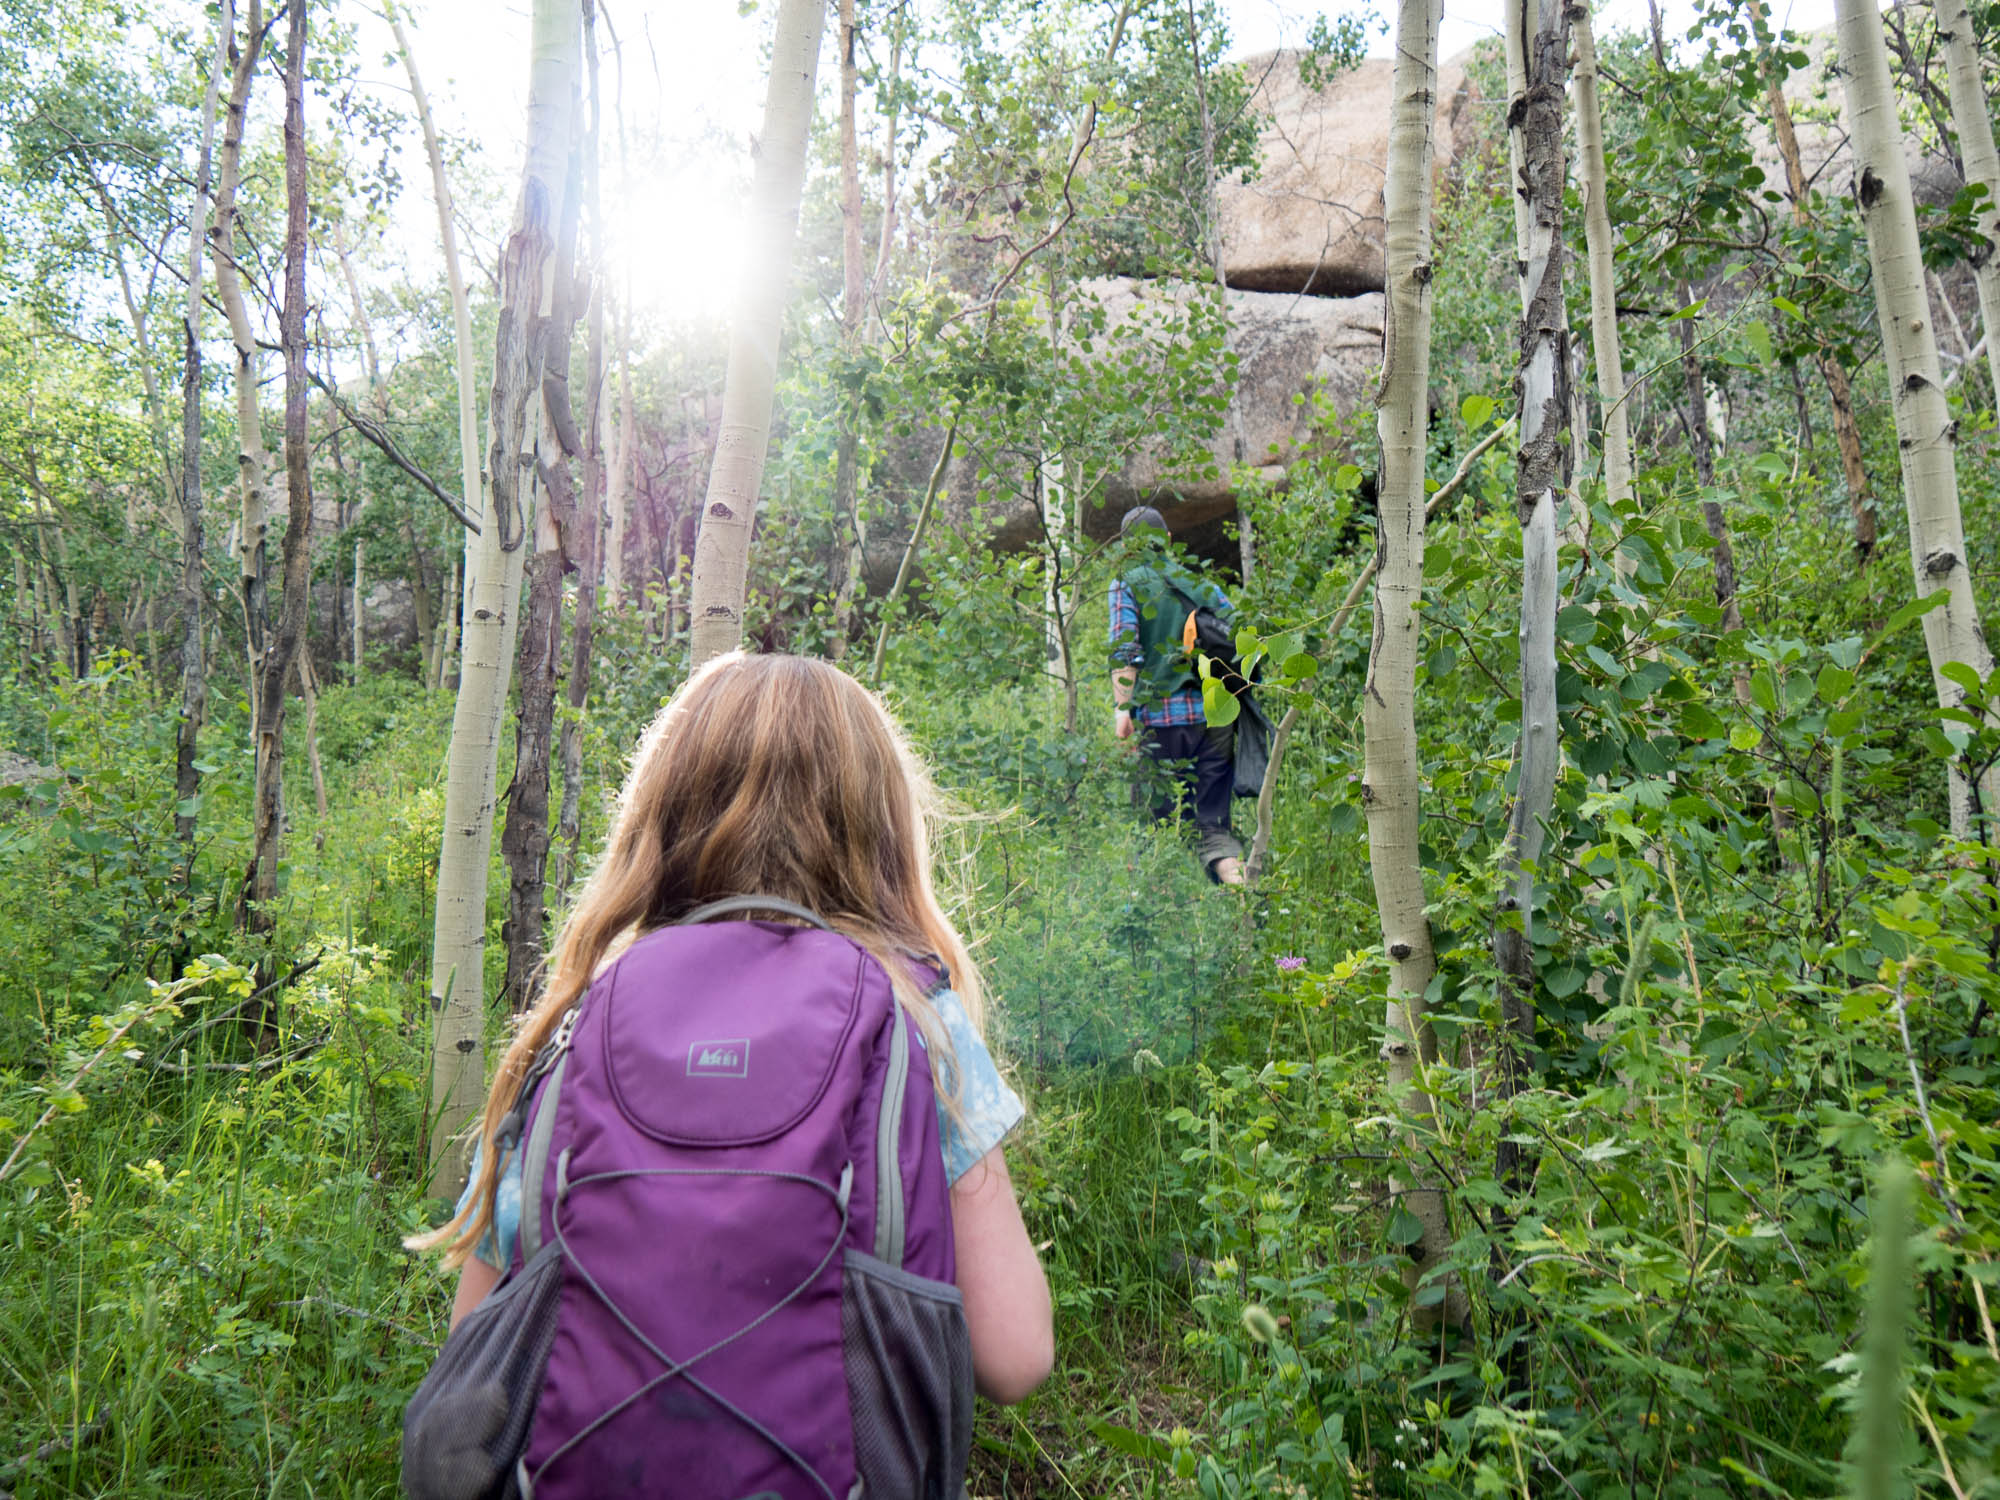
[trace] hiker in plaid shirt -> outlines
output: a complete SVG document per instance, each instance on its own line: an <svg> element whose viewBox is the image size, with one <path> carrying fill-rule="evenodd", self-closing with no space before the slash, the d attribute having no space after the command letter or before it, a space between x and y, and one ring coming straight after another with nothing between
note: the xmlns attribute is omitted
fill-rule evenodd
<svg viewBox="0 0 2000 1500"><path fill-rule="evenodd" d="M1182 645L1182 629L1193 607L1208 608L1227 624L1234 610L1224 594L1164 552L1167 527L1159 510L1142 505L1124 514L1120 532L1137 555L1132 566L1110 584L1109 616L1116 737L1124 741L1138 735L1143 752L1172 772L1173 781L1153 805L1153 816L1161 822L1189 816L1197 835L1198 857L1212 879L1224 884L1243 884L1242 846L1229 825L1234 783L1234 725L1213 729L1206 724L1197 675Z"/></svg>

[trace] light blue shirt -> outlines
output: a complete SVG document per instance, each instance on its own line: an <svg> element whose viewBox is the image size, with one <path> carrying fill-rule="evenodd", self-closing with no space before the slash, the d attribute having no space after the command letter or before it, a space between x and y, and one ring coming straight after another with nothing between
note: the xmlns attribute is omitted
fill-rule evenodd
<svg viewBox="0 0 2000 1500"><path fill-rule="evenodd" d="M992 1055L954 990L945 989L932 996L953 1051L936 1070L940 1141L948 1178L953 1184L1006 1138L1025 1115L1023 1102L1002 1077ZM503 1270L510 1266L518 1237L522 1206L522 1175L518 1149L508 1149L496 1187L492 1224L474 1251L479 1260ZM482 1146L475 1146L468 1185L457 1206L461 1210L468 1205L480 1174ZM944 1101L956 1090L959 1117L955 1118Z"/></svg>

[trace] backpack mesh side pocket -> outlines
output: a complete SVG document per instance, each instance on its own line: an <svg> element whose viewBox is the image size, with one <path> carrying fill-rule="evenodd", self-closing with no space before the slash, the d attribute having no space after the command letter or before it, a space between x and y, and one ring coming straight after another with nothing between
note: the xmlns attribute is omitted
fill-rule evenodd
<svg viewBox="0 0 2000 1500"><path fill-rule="evenodd" d="M563 1278L560 1246L549 1244L515 1276L488 1296L461 1321L405 1408L401 1453L404 1492L414 1500L513 1500L517 1495L516 1462L525 1450L556 1329Z"/></svg>
<svg viewBox="0 0 2000 1500"><path fill-rule="evenodd" d="M915 1275L853 1248L845 1251L842 1293L842 1335L860 1493L872 1500L959 1500L967 1467L972 1434L974 1391L971 1348L961 1295L956 1287Z"/></svg>

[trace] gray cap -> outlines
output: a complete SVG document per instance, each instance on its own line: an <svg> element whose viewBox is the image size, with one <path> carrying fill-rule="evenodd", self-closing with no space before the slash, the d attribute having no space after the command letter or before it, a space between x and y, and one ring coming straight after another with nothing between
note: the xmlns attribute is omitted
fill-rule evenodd
<svg viewBox="0 0 2000 1500"><path fill-rule="evenodd" d="M1153 507L1142 505L1133 508L1124 513L1120 521L1120 537L1130 536L1135 531L1149 528L1165 534L1168 530L1167 523L1160 511Z"/></svg>

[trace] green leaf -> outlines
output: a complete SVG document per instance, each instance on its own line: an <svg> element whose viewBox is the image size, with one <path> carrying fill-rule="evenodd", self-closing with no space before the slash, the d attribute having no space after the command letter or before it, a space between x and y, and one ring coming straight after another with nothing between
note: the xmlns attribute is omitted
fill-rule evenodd
<svg viewBox="0 0 2000 1500"><path fill-rule="evenodd" d="M1110 1449L1153 1462L1168 1462L1174 1454L1171 1445L1153 1436L1139 1433L1102 1420L1092 1420L1087 1429Z"/></svg>
<svg viewBox="0 0 2000 1500"><path fill-rule="evenodd" d="M1544 971L1542 976L1543 982L1549 993L1556 998L1564 998L1581 990L1587 982L1590 972L1587 966L1579 964L1565 964Z"/></svg>
<svg viewBox="0 0 2000 1500"><path fill-rule="evenodd" d="M1390 1243L1400 1246L1406 1246L1416 1243L1423 1235L1422 1221L1399 1203L1392 1213L1387 1228L1387 1235Z"/></svg>
<svg viewBox="0 0 2000 1500"><path fill-rule="evenodd" d="M1225 727L1235 722L1240 713L1240 703L1217 678L1205 676L1202 681L1202 695L1205 721L1209 727Z"/></svg>
<svg viewBox="0 0 2000 1500"><path fill-rule="evenodd" d="M1781 296L1774 296L1772 300L1777 308L1796 321L1805 322L1805 315L1803 309L1796 303Z"/></svg>
<svg viewBox="0 0 2000 1500"><path fill-rule="evenodd" d="M1426 663L1431 679L1440 679L1450 676L1455 669L1458 662L1458 653L1451 645L1443 645L1431 652Z"/></svg>
<svg viewBox="0 0 2000 1500"><path fill-rule="evenodd" d="M1761 321L1752 321L1744 327L1744 338L1761 364L1769 365L1775 362L1775 352L1769 328Z"/></svg>
<svg viewBox="0 0 2000 1500"><path fill-rule="evenodd" d="M1741 752L1753 751L1761 742L1762 736L1760 731L1756 726L1745 723L1739 723L1731 727L1729 734L1729 744L1732 749Z"/></svg>
<svg viewBox="0 0 2000 1500"><path fill-rule="evenodd" d="M1984 685L1976 669L1969 664L1961 661L1952 661L1944 664L1938 670L1939 674L1969 692L1978 693Z"/></svg>
<svg viewBox="0 0 2000 1500"><path fill-rule="evenodd" d="M1678 310L1661 321L1669 323L1697 317L1706 305L1706 298L1691 303L1687 306Z"/></svg>
<svg viewBox="0 0 2000 1500"><path fill-rule="evenodd" d="M1298 682L1312 677L1318 672L1318 663L1314 657L1304 652L1298 652L1285 657L1281 665L1281 671L1284 677Z"/></svg>
<svg viewBox="0 0 2000 1500"><path fill-rule="evenodd" d="M1490 420L1497 408L1497 404L1492 397L1482 394L1467 396L1461 406L1461 417L1467 428L1478 428Z"/></svg>
<svg viewBox="0 0 2000 1500"><path fill-rule="evenodd" d="M1829 706L1836 704L1852 690L1857 680L1854 673L1838 666L1830 664L1821 669L1817 679L1816 688L1821 701Z"/></svg>
<svg viewBox="0 0 2000 1500"><path fill-rule="evenodd" d="M1750 681L1750 692L1753 703L1768 713L1777 713L1779 708L1776 684L1769 670L1760 668L1752 674Z"/></svg>
<svg viewBox="0 0 2000 1500"><path fill-rule="evenodd" d="M1715 739L1724 737L1727 731L1723 721L1711 710L1701 703L1690 703L1683 707L1680 717L1680 726L1682 734L1695 739Z"/></svg>
<svg viewBox="0 0 2000 1500"><path fill-rule="evenodd" d="M1337 492L1350 492L1358 489L1364 477L1363 471L1356 465L1348 463L1340 465L1334 476L1334 487Z"/></svg>
<svg viewBox="0 0 2000 1500"><path fill-rule="evenodd" d="M1905 604L1893 612L1868 648L1872 651L1874 646L1900 630L1910 623L1944 604L1948 597L1948 590L1939 590L1931 594Z"/></svg>
<svg viewBox="0 0 2000 1500"><path fill-rule="evenodd" d="M1597 616L1587 607L1582 605L1570 605L1561 610L1556 619L1556 630L1561 639L1572 644L1583 644L1594 639L1598 626Z"/></svg>

